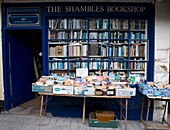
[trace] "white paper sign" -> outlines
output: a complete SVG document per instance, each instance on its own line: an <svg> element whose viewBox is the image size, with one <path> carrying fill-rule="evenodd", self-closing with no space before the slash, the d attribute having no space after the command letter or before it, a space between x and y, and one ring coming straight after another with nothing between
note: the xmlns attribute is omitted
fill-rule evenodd
<svg viewBox="0 0 170 130"><path fill-rule="evenodd" d="M79 68L77 69L76 70L76 77L84 77L88 76L88 69L86 68Z"/></svg>

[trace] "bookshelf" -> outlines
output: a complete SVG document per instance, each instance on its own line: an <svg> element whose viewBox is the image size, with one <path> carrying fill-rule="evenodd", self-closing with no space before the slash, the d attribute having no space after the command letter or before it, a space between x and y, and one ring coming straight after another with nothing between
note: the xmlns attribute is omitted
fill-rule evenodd
<svg viewBox="0 0 170 130"><path fill-rule="evenodd" d="M92 18L82 19L81 18L77 19L71 18L58 19L52 18L54 19L48 19L48 50L49 72L51 74L69 75L75 78L76 68L88 68L89 75L95 74L95 72L100 70L104 75L108 75L112 73L123 72L125 73L127 77L131 74L142 76L146 78L147 74L147 65L149 60L148 56L149 52L148 27L148 21L144 19L109 19L103 18L96 19Z"/></svg>

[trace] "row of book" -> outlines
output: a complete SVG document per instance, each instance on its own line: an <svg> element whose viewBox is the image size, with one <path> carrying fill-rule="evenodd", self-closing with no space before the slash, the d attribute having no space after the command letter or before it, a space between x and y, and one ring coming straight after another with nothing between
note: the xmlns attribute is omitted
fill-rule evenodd
<svg viewBox="0 0 170 130"><path fill-rule="evenodd" d="M110 25L109 23L109 19L77 19L49 19L48 23L49 25L49 29L68 29L87 29L88 27L88 21L89 23L89 28L92 29L108 29L108 26L110 26L110 29L128 29L128 20L126 19L110 19ZM147 28L147 21L145 20L130 20L130 28L131 30L135 29L139 29L142 30Z"/></svg>
<svg viewBox="0 0 170 130"><path fill-rule="evenodd" d="M134 70L132 69L137 70L145 70L146 63L144 62L134 61L136 62L130 62L130 69L131 69Z"/></svg>
<svg viewBox="0 0 170 130"><path fill-rule="evenodd" d="M117 31L119 32L111 32L110 34L110 38L113 39L128 39L128 32L121 32Z"/></svg>
<svg viewBox="0 0 170 130"><path fill-rule="evenodd" d="M96 70L103 69L108 69L108 62L95 62L95 60L92 61L94 62L90 62L89 67L90 70L92 70L95 69L93 70L98 69ZM103 59L103 61L104 61L104 60Z"/></svg>
<svg viewBox="0 0 170 130"><path fill-rule="evenodd" d="M126 62L110 62L110 66L110 70L128 70L128 63ZM97 69L108 69L108 65L109 63L107 62L90 62L90 68L89 68L90 70ZM145 63L143 62L130 62L130 70L144 70L145 68Z"/></svg>
<svg viewBox="0 0 170 130"><path fill-rule="evenodd" d="M126 62L115 62L117 61L111 62L104 62L104 59L103 62L95 61L93 59L93 62L90 62L89 65L89 70L98 70L102 69L103 70L107 70L108 68L111 70L128 70L128 63ZM77 68L88 68L88 62L68 62L70 63L58 61L56 62L50 62L49 65L49 69L52 70L67 70L67 69L71 70L75 70ZM130 62L130 66L129 69L132 70L144 70L146 65L146 63L145 62L133 61L134 62ZM109 67L108 65L110 64L110 68Z"/></svg>
<svg viewBox="0 0 170 130"><path fill-rule="evenodd" d="M88 56L89 53L89 56L106 56L121 57L128 57L129 54L131 58L132 57L146 57L147 59L147 52L146 45L140 44L135 44L130 46L130 50L128 50L128 46L127 45L119 46L113 46L107 47L109 46L104 46L101 44L96 44L94 43L89 45L90 51L88 51L88 45L78 44L70 44L68 47L68 53L67 50L67 45L58 45L49 47L49 56L55 56L53 57L61 56L65 56L66 58L67 54L69 56Z"/></svg>
<svg viewBox="0 0 170 130"><path fill-rule="evenodd" d="M134 30L143 30L147 29L147 20L131 20L130 23L130 29L132 30L136 29Z"/></svg>
<svg viewBox="0 0 170 130"><path fill-rule="evenodd" d="M147 34L146 34L142 32L130 32L130 38L133 39L147 39Z"/></svg>
<svg viewBox="0 0 170 130"><path fill-rule="evenodd" d="M83 45L98 44L107 46L111 45L109 46L116 46L120 45L118 46L126 45L128 46L129 41L127 40L122 40L124 39L118 40L120 39L114 39L110 40L110 42L103 40L105 41L100 41L96 40L98 41L94 40L90 40L89 42L86 40L77 40L71 39L73 40L63 41L49 41L49 43L47 44L52 45L68 45L66 44L71 45ZM139 44L137 45L143 44L147 45L147 41L145 40L131 40L130 44L135 44L133 45Z"/></svg>
<svg viewBox="0 0 170 130"><path fill-rule="evenodd" d="M101 39L106 39L107 41L108 37L108 32L90 32L89 35L89 39L96 39L94 40Z"/></svg>
<svg viewBox="0 0 170 130"><path fill-rule="evenodd" d="M75 45L71 46L71 44L68 48L69 50L68 54L70 55L68 56L87 56L88 52L87 53L88 49L88 45L84 45L78 46L80 45L74 46Z"/></svg>
<svg viewBox="0 0 170 130"><path fill-rule="evenodd" d="M71 29L87 29L88 25L88 20L82 19L50 19L49 22L49 29L68 29L66 28ZM89 25L91 29L108 29L108 19L89 19Z"/></svg>
<svg viewBox="0 0 170 130"><path fill-rule="evenodd" d="M125 62L111 62L110 64L110 68L111 70L115 70L117 69L120 70L118 69L122 70L125 69L123 70L127 70L128 64Z"/></svg>
<svg viewBox="0 0 170 130"><path fill-rule="evenodd" d="M89 19L89 28L92 29L108 29L108 25L109 25L108 19Z"/></svg>
<svg viewBox="0 0 170 130"><path fill-rule="evenodd" d="M110 29L128 29L128 20L122 19L111 19L110 22Z"/></svg>
<svg viewBox="0 0 170 130"><path fill-rule="evenodd" d="M67 69L71 70L75 70L77 68L88 68L88 62L69 62L65 61L67 62L59 61L54 61L59 59L53 59L53 62L49 62L49 70L67 70Z"/></svg>
<svg viewBox="0 0 170 130"><path fill-rule="evenodd" d="M87 40L89 37L90 41L92 39L96 40L99 39L103 39L108 40L109 38L109 33L107 32L91 32L90 31L89 36L88 38L88 33L81 30L79 31L72 31L68 32L64 31L49 31L49 33L48 38L51 39L59 39L63 40L74 39ZM110 39L128 39L128 32L111 32L110 35ZM130 39L147 39L147 34L146 34L142 32L130 32Z"/></svg>
<svg viewBox="0 0 170 130"><path fill-rule="evenodd" d="M71 70L75 70L77 68L88 68L88 62L72 62L66 63L68 62L63 62L57 61L59 62L53 62L49 63L49 69L52 70L67 70L67 69ZM108 62L90 62L89 64L89 68L90 70L97 69L106 69L104 70L108 69Z"/></svg>
<svg viewBox="0 0 170 130"><path fill-rule="evenodd" d="M54 46L49 47L49 56L57 56L55 57L60 56L65 56L66 58L67 54L67 46L66 45L60 46L62 45L58 45L56 46L52 47Z"/></svg>
<svg viewBox="0 0 170 130"><path fill-rule="evenodd" d="M49 19L48 23L49 25L48 24L49 28L50 29L67 29L67 19Z"/></svg>
<svg viewBox="0 0 170 130"><path fill-rule="evenodd" d="M130 56L137 57L145 57L143 56L147 57L147 51L146 53L147 49L146 51L146 46L142 45L132 45L130 48Z"/></svg>
<svg viewBox="0 0 170 130"><path fill-rule="evenodd" d="M84 19L69 19L68 22L68 28L71 29L87 29L88 28L87 24L88 26L88 20Z"/></svg>
<svg viewBox="0 0 170 130"><path fill-rule="evenodd" d="M64 19L50 19L48 23L49 23L49 29L68 29L66 28L73 29L81 29L79 28L83 29L87 29L87 24L88 26L87 22L89 21L82 19L68 19L70 20ZM67 24L68 22L68 26Z"/></svg>
<svg viewBox="0 0 170 130"><path fill-rule="evenodd" d="M146 58L147 54L147 51L146 46L142 45L138 44L140 45L137 44L133 45L133 43L130 47L130 51L129 52L128 47L127 45L119 46L115 46L109 47L109 56L119 57L123 56L121 57L128 57L128 54L130 54L130 57L143 57L145 56Z"/></svg>
<svg viewBox="0 0 170 130"><path fill-rule="evenodd" d="M79 31L69 31L71 32L63 31L49 31L49 33L48 38L51 39L88 39L88 37L87 32L85 32L81 30Z"/></svg>
<svg viewBox="0 0 170 130"><path fill-rule="evenodd" d="M52 39L66 39L64 40L71 39L81 39L85 40L83 39L88 39L88 35L87 32L85 32L81 30L82 31L71 31L67 33L66 31L49 31L49 37L47 38ZM108 32L90 32L89 35L89 39L96 39L94 40L101 39L108 39Z"/></svg>

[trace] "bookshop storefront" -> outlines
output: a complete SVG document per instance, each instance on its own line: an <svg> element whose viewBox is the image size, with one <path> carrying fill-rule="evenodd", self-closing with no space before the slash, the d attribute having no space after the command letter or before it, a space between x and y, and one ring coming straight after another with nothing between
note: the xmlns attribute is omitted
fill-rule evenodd
<svg viewBox="0 0 170 130"><path fill-rule="evenodd" d="M150 3L122 3L108 2L104 3L100 2L95 3L91 2L86 3L72 2L61 3L27 3L19 4L2 3L2 15L3 19L2 24L3 61L5 104L6 111L34 98L35 96L31 89L32 83L36 81L41 75L60 75L64 76L68 75L72 78L76 78L76 68L88 68L88 75L93 75L96 71L100 71L103 75L107 75L120 72L124 73L127 77L131 74L138 75L149 81L153 81L154 65L154 4ZM50 100L47 110L52 111L54 115L67 116L73 116L75 117L81 115L81 105L82 99L77 98L55 97ZM112 102L111 99L87 99L87 111L97 108L114 109L118 112L117 104ZM137 92L136 96L129 100L129 119L136 120L140 118L141 100L141 96L139 92ZM37 63L41 65L41 67L37 67ZM152 119L152 113L149 118Z"/></svg>

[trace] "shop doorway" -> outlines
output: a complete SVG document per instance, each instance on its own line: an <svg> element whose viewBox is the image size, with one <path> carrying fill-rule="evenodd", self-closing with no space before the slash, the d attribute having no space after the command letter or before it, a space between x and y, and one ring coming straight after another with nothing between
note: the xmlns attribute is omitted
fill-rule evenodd
<svg viewBox="0 0 170 130"><path fill-rule="evenodd" d="M9 80L5 82L9 85L6 86L8 91L6 91L5 96L8 97L8 100L5 100L6 106L9 106L5 109L10 109L15 107L32 99L35 97L35 93L32 92L32 83L36 81L37 76L40 76L41 70L41 56L40 58L39 54L41 51L42 47L42 43L41 38L42 38L41 33L42 35L41 31L33 30L20 30L16 31L9 31L7 32L8 38L6 47L8 48L6 52L7 68L8 73L7 75ZM36 67L37 65L38 63L38 67Z"/></svg>

